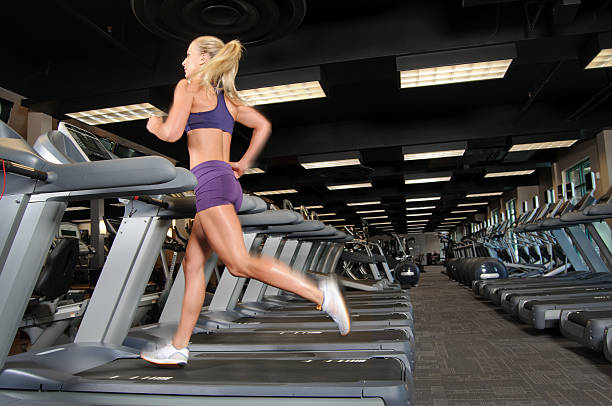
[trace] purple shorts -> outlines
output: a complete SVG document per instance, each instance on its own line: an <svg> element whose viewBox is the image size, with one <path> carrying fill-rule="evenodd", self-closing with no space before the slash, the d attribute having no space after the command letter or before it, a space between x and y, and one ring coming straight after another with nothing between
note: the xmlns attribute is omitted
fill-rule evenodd
<svg viewBox="0 0 612 406"><path fill-rule="evenodd" d="M243 197L241 185L236 178L230 165L226 162L218 160L211 160L200 163L190 170L197 177L197 186L195 187L196 205L197 212L213 207L232 203L237 213L241 206Z"/></svg>

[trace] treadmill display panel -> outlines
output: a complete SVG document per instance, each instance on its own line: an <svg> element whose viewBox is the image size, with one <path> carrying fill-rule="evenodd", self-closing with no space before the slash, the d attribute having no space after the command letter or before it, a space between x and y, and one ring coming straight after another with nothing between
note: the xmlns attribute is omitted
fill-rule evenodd
<svg viewBox="0 0 612 406"><path fill-rule="evenodd" d="M66 123L62 123L69 132L72 137L79 146L85 153L91 161L108 160L113 158L97 137L93 134L83 129Z"/></svg>

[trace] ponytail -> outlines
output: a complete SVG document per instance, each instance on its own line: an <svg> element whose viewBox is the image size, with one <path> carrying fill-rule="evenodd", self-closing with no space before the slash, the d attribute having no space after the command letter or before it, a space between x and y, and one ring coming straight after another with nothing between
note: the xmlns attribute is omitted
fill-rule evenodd
<svg viewBox="0 0 612 406"><path fill-rule="evenodd" d="M235 86L235 79L238 69L239 63L243 50L242 44L237 40L232 40L225 44L219 39L211 36L203 36L195 39L194 41L199 47L201 52L209 54L210 58L194 76L199 78L202 86L208 90L215 91L222 88L225 94L231 100L240 104L246 104L239 95Z"/></svg>

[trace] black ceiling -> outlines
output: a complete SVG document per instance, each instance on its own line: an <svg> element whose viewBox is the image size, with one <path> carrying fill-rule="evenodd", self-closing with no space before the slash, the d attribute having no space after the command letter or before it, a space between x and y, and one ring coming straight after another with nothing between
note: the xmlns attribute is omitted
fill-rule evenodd
<svg viewBox="0 0 612 406"><path fill-rule="evenodd" d="M612 86L610 69L585 70L581 55L597 34L612 30L612 2L608 0L529 0L525 1L447 0L332 0L115 0L97 1L58 0L45 2L15 1L2 7L3 21L0 30L3 40L0 86L28 97L27 106L60 119L69 111L107 106L109 101L119 105L139 91L147 90L168 107L174 85L182 76L181 64L188 43L179 39L213 32L227 39L238 35L247 45L238 77L319 65L327 98L269 105L259 108L273 123L273 134L259 162L268 173L243 177L241 183L247 191L296 188L299 194L274 197L277 202L286 196L296 204L320 204L356 225L360 222L354 208L346 206L345 201L379 199L399 232L405 229L406 217L406 197L443 193L430 222L429 231L465 200L466 193L508 190L520 185L535 185L559 152L553 150L525 153L507 153L514 136L528 139L589 138L612 123ZM395 57L494 45L515 44L517 54L504 79L400 90ZM185 139L169 145L146 133L144 120L101 126L109 131L177 159L185 167L188 163ZM468 149L463 157L404 162L401 147L449 141L468 141ZM298 163L298 155L360 150L363 166L305 171ZM452 182L404 185L404 174L453 171ZM536 168L534 175L483 179L486 168ZM327 184L371 179L373 188L329 192ZM231 156L237 159L247 146L249 132L237 126Z"/></svg>

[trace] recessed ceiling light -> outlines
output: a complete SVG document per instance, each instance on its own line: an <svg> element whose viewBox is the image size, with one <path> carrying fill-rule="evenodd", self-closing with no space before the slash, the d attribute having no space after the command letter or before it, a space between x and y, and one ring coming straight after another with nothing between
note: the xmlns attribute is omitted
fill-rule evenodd
<svg viewBox="0 0 612 406"><path fill-rule="evenodd" d="M460 150L438 151L426 153L408 153L404 154L404 160L412 160L431 159L444 158L448 157L463 156L465 152L465 148Z"/></svg>
<svg viewBox="0 0 612 406"><path fill-rule="evenodd" d="M370 210L356 211L356 214L365 214L378 213L385 212L385 210L383 209L377 209L375 210Z"/></svg>
<svg viewBox="0 0 612 406"><path fill-rule="evenodd" d="M274 86L249 89L238 91L241 98L251 105L259 105L302 100L327 97L321 86L319 81L311 81L305 82Z"/></svg>
<svg viewBox="0 0 612 406"><path fill-rule="evenodd" d="M503 78L505 75L513 59L504 59L493 61L472 63L456 65L451 65L404 71L400 71L401 88L406 88L465 82L494 79Z"/></svg>
<svg viewBox="0 0 612 406"><path fill-rule="evenodd" d="M362 218L367 220L374 219L379 219L388 218L387 214L382 216L378 216L364 217Z"/></svg>
<svg viewBox="0 0 612 406"><path fill-rule="evenodd" d="M533 169L529 170L508 171L502 172L494 172L488 173L483 177L487 178L498 177L512 176L516 176L529 175L535 172L535 171L536 170Z"/></svg>
<svg viewBox="0 0 612 406"><path fill-rule="evenodd" d="M528 143L514 145L510 148L509 152L536 150L559 148L569 147L578 141L576 138L571 140L564 140L544 142Z"/></svg>
<svg viewBox="0 0 612 406"><path fill-rule="evenodd" d="M370 225L379 225L392 224L392 222L388 221L390 222L382 222L374 223L370 223Z"/></svg>
<svg viewBox="0 0 612 406"><path fill-rule="evenodd" d="M406 220L406 223L426 223L430 220L426 219L422 219L424 220Z"/></svg>
<svg viewBox="0 0 612 406"><path fill-rule="evenodd" d="M346 202L347 206L355 206L370 205L381 204L381 201L365 201L363 202Z"/></svg>
<svg viewBox="0 0 612 406"><path fill-rule="evenodd" d="M503 192L492 192L488 193L467 194L466 198L483 197L486 197L499 196L503 194Z"/></svg>
<svg viewBox="0 0 612 406"><path fill-rule="evenodd" d="M450 157L463 156L467 148L467 142L455 142L451 143L444 143L406 146L402 147L402 151L405 161L410 160L433 159Z"/></svg>
<svg viewBox="0 0 612 406"><path fill-rule="evenodd" d="M268 195L287 194L298 193L298 191L294 189L285 189L283 190L274 190L264 191L254 192L255 195L262 196Z"/></svg>
<svg viewBox="0 0 612 406"><path fill-rule="evenodd" d="M600 51L590 62L585 68L586 69L602 68L607 67L612 67L612 48L605 48Z"/></svg>
<svg viewBox="0 0 612 406"><path fill-rule="evenodd" d="M450 181L452 176L442 176L438 177L419 178L413 179L405 179L405 184L413 184L430 183L448 181Z"/></svg>
<svg viewBox="0 0 612 406"><path fill-rule="evenodd" d="M446 218L444 219L445 221L456 220L463 220L468 218L466 217L454 217L450 218Z"/></svg>
<svg viewBox="0 0 612 406"><path fill-rule="evenodd" d="M323 154L298 156L298 162L306 169L315 169L336 167L357 165L361 164L359 151L345 151L343 152L335 152Z"/></svg>
<svg viewBox="0 0 612 406"><path fill-rule="evenodd" d="M458 207L465 207L472 206L481 205L485 206L489 204L488 202L476 202L472 203L468 203L458 204Z"/></svg>
<svg viewBox="0 0 612 406"><path fill-rule="evenodd" d="M434 213L428 212L426 213L408 213L407 212L406 217L414 217L425 216L429 216L433 214Z"/></svg>
<svg viewBox="0 0 612 406"><path fill-rule="evenodd" d="M347 184L333 185L329 185L326 187L330 190L339 190L346 189L359 188L372 187L372 186L371 182L362 182L364 183Z"/></svg>
<svg viewBox="0 0 612 406"><path fill-rule="evenodd" d="M406 207L406 210L409 211L424 210L435 209L435 206L422 206L420 207Z"/></svg>
<svg viewBox="0 0 612 406"><path fill-rule="evenodd" d="M439 200L442 198L438 196L437 197L433 196L435 197L430 197L412 198L408 198L404 201L407 203L415 202L430 201Z"/></svg>
<svg viewBox="0 0 612 406"><path fill-rule="evenodd" d="M451 214L455 214L468 213L478 212L478 210L474 209L470 210L459 210L451 211Z"/></svg>
<svg viewBox="0 0 612 406"><path fill-rule="evenodd" d="M265 171L259 168L255 167L251 168L249 168L242 174L245 175L256 174L260 174L265 173Z"/></svg>
<svg viewBox="0 0 612 406"><path fill-rule="evenodd" d="M345 219L324 219L321 221L326 222L331 222L346 221Z"/></svg>
<svg viewBox="0 0 612 406"><path fill-rule="evenodd" d="M306 169L315 169L335 167L346 166L359 165L362 163L357 159L348 159L344 160L324 161L319 162L307 163L300 163Z"/></svg>
<svg viewBox="0 0 612 406"><path fill-rule="evenodd" d="M68 113L66 115L90 125L96 125L145 119L147 119L152 116L163 116L167 115L163 111L149 103L142 103L138 104L126 105L78 112Z"/></svg>

